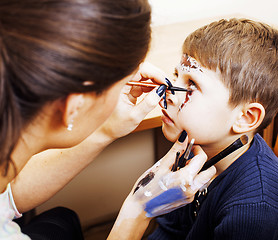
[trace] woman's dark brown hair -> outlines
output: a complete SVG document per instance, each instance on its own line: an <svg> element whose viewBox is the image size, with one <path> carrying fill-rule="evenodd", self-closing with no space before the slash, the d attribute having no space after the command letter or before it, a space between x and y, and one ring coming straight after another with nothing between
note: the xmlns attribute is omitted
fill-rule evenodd
<svg viewBox="0 0 278 240"><path fill-rule="evenodd" d="M11 154L20 136L21 131L38 113L47 102L66 97L69 93L94 91L100 93L115 83L133 72L144 59L149 47L150 37L151 32L150 27L151 10L147 0L1 0L0 5L0 146L0 165L5 169L2 175L6 175L8 167L11 161ZM91 85L83 83L90 80Z"/></svg>

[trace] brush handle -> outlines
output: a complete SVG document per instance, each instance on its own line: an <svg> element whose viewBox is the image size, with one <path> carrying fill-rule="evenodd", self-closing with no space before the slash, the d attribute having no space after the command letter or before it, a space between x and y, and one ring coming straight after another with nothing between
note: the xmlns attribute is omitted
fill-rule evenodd
<svg viewBox="0 0 278 240"><path fill-rule="evenodd" d="M176 91L192 92L192 90L178 87L172 86L173 87L168 87L169 90Z"/></svg>
<svg viewBox="0 0 278 240"><path fill-rule="evenodd" d="M126 84L132 86L136 86L147 87L154 88L161 85L153 83L147 82L131 81L130 81ZM169 86L168 85L167 90L176 91L192 92L192 90L187 89L173 86Z"/></svg>
<svg viewBox="0 0 278 240"><path fill-rule="evenodd" d="M136 86L147 87L154 88L160 85L152 83L144 82L134 81L130 81L126 84L132 86Z"/></svg>
<svg viewBox="0 0 278 240"><path fill-rule="evenodd" d="M214 165L222 159L238 149L244 145L239 137L236 141L235 141L230 145L215 156L205 163L201 171L203 171L207 169L213 165Z"/></svg>
<svg viewBox="0 0 278 240"><path fill-rule="evenodd" d="M176 171L180 169L181 168L185 167L186 163L187 162L193 146L195 139L192 139L187 147L186 151L180 156L180 152L177 152L175 162L172 167L171 171L175 172Z"/></svg>

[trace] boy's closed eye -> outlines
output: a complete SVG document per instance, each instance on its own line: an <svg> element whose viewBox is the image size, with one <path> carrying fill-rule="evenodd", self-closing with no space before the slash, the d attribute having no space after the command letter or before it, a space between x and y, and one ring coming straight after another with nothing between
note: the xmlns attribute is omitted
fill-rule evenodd
<svg viewBox="0 0 278 240"><path fill-rule="evenodd" d="M189 79L188 80L188 88L193 91L198 89L197 86L197 85L193 80Z"/></svg>
<svg viewBox="0 0 278 240"><path fill-rule="evenodd" d="M197 89L198 89L197 86L196 82L190 78L188 76L185 82L184 80L185 84L183 85L185 86L191 90L193 91ZM173 74L174 75L173 82L176 82L179 76L178 70L176 67Z"/></svg>

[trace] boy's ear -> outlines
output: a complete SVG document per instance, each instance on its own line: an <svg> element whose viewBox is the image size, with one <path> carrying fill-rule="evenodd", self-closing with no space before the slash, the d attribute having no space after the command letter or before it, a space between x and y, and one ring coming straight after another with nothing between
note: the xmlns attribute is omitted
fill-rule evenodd
<svg viewBox="0 0 278 240"><path fill-rule="evenodd" d="M244 105L242 109L241 114L232 127L233 131L236 133L244 133L252 131L258 128L262 122L265 116L265 109L261 104L256 102L257 103L251 103Z"/></svg>
<svg viewBox="0 0 278 240"><path fill-rule="evenodd" d="M66 99L65 98L63 113L63 122L66 127L70 124L72 124L77 116L78 114L79 109L83 106L84 102L84 99L83 94L72 94L68 95Z"/></svg>

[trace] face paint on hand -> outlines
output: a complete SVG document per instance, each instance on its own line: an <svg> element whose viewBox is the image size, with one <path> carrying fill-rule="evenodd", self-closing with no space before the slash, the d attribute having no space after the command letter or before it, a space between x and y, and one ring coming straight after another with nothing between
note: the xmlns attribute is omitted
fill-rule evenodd
<svg viewBox="0 0 278 240"><path fill-rule="evenodd" d="M145 186L154 178L155 175L152 171L148 173L145 177L141 179L135 189L133 194L138 190L139 190L140 187L144 187Z"/></svg>

